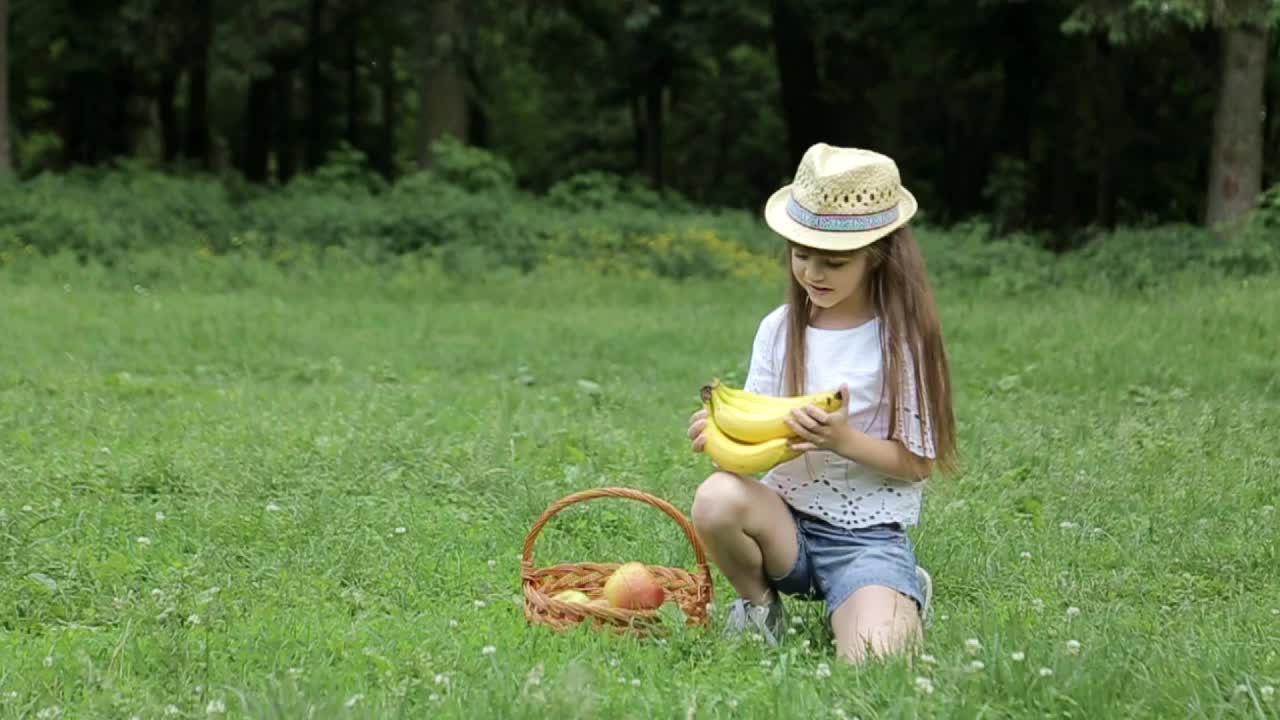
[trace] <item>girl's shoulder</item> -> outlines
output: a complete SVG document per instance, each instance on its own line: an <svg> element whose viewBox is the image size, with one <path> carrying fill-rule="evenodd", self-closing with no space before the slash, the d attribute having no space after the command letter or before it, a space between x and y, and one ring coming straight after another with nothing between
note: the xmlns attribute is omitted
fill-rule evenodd
<svg viewBox="0 0 1280 720"><path fill-rule="evenodd" d="M775 330L782 327L785 323L788 313L788 305L784 303L774 309L764 316L760 322L760 329Z"/></svg>

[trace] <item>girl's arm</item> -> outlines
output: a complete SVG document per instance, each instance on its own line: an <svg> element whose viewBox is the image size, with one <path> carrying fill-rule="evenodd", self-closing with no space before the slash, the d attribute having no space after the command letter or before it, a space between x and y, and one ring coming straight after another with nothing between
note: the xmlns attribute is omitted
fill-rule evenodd
<svg viewBox="0 0 1280 720"><path fill-rule="evenodd" d="M846 432L838 432L834 443L829 449L850 460L884 474L901 480L918 481L926 479L933 474L933 461L916 455L910 451L900 441L875 438L852 427L845 425Z"/></svg>

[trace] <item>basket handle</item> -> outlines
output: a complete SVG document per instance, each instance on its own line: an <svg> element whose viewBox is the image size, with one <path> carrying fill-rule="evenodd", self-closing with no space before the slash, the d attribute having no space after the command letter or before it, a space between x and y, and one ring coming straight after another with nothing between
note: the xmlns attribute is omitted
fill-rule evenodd
<svg viewBox="0 0 1280 720"><path fill-rule="evenodd" d="M554 503L545 510L534 524L526 538L523 549L523 564L526 572L532 569L532 551L535 540L543 528L554 515L570 505L587 500L605 497L615 497L631 499L647 503L663 511L677 522L693 546L699 569L710 585L712 579L703 544L689 520L676 508L667 501L644 492L628 488L616 487L604 487L580 491L564 497Z"/></svg>

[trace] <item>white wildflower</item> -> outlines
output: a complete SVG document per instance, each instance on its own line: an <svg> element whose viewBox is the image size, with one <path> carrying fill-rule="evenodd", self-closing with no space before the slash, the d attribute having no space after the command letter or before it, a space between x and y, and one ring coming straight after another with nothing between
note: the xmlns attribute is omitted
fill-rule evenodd
<svg viewBox="0 0 1280 720"><path fill-rule="evenodd" d="M642 684L639 678L632 678L630 682L630 684L634 687L638 687Z"/></svg>
<svg viewBox="0 0 1280 720"><path fill-rule="evenodd" d="M1050 668L1046 667L1042 667L1038 670L1040 677L1048 677L1052 676L1055 672Z"/></svg>
<svg viewBox="0 0 1280 720"><path fill-rule="evenodd" d="M18 695L17 691L6 691L2 697L6 700L12 700L17 699Z"/></svg>
<svg viewBox="0 0 1280 720"><path fill-rule="evenodd" d="M1068 530L1075 529L1079 527L1077 523L1070 521L1062 521L1059 526L1061 529Z"/></svg>
<svg viewBox="0 0 1280 720"><path fill-rule="evenodd" d="M53 720L53 719L62 717L62 710L60 706L55 705L44 708L37 712L36 717L39 720Z"/></svg>
<svg viewBox="0 0 1280 720"><path fill-rule="evenodd" d="M1028 551L1023 551L1020 555L1021 559L1028 560L1032 558L1032 554Z"/></svg>
<svg viewBox="0 0 1280 720"><path fill-rule="evenodd" d="M28 504L27 505L23 505L21 509L25 512L33 512L34 510L32 506Z"/></svg>
<svg viewBox="0 0 1280 720"><path fill-rule="evenodd" d="M827 663L823 662L818 664L816 668L815 674L817 678L827 678L831 676L831 668Z"/></svg>
<svg viewBox="0 0 1280 720"><path fill-rule="evenodd" d="M923 663L929 665L937 665L937 660L933 655L929 654L921 654L918 659Z"/></svg>
<svg viewBox="0 0 1280 720"><path fill-rule="evenodd" d="M140 545L147 546L151 546L152 542L150 538L146 536L140 536L136 538L136 542Z"/></svg>
<svg viewBox="0 0 1280 720"><path fill-rule="evenodd" d="M494 569L497 565L497 561L495 559L491 559L487 561L487 565L490 569Z"/></svg>
<svg viewBox="0 0 1280 720"><path fill-rule="evenodd" d="M1270 514L1275 512L1275 506L1271 505L1264 505L1261 510L1263 514Z"/></svg>
<svg viewBox="0 0 1280 720"><path fill-rule="evenodd" d="M407 531L407 527L399 526L394 529L395 534L405 534Z"/></svg>
<svg viewBox="0 0 1280 720"><path fill-rule="evenodd" d="M265 510L267 512L279 512L282 510L281 506L273 502L266 503Z"/></svg>
<svg viewBox="0 0 1280 720"><path fill-rule="evenodd" d="M296 667L289 667L287 670L287 675L291 678L298 679L303 673L303 669Z"/></svg>
<svg viewBox="0 0 1280 720"><path fill-rule="evenodd" d="M968 666L970 671L975 672L981 671L985 668L985 664L983 661L974 659Z"/></svg>
<svg viewBox="0 0 1280 720"><path fill-rule="evenodd" d="M344 703L344 708L352 708L362 700L364 696L360 693L356 693L349 697Z"/></svg>
<svg viewBox="0 0 1280 720"><path fill-rule="evenodd" d="M451 619L447 622L450 628L454 628L458 627L459 623L456 619Z"/></svg>
<svg viewBox="0 0 1280 720"><path fill-rule="evenodd" d="M1081 648L1081 643L1075 639L1066 641L1066 651L1072 655L1079 655Z"/></svg>
<svg viewBox="0 0 1280 720"><path fill-rule="evenodd" d="M1261 699L1265 702L1269 702L1273 699L1275 692L1274 686L1266 685L1260 687L1259 692Z"/></svg>
<svg viewBox="0 0 1280 720"><path fill-rule="evenodd" d="M917 691L927 694L932 694L934 691L934 686L932 681L929 677L919 676L915 678L914 686Z"/></svg>
<svg viewBox="0 0 1280 720"><path fill-rule="evenodd" d="M158 522L163 522L168 518L164 512L159 511L155 513L155 520Z"/></svg>
<svg viewBox="0 0 1280 720"><path fill-rule="evenodd" d="M1073 606L1067 608L1066 612L1067 618L1072 618L1080 614L1080 608Z"/></svg>
<svg viewBox="0 0 1280 720"><path fill-rule="evenodd" d="M1025 660L1025 653L1022 651L1015 651L1011 653L1011 659L1015 662L1021 662Z"/></svg>
<svg viewBox="0 0 1280 720"><path fill-rule="evenodd" d="M482 648L482 654L488 656L494 655L496 652L496 647L492 645L487 645Z"/></svg>
<svg viewBox="0 0 1280 720"><path fill-rule="evenodd" d="M1237 684L1234 689L1234 693L1237 695L1243 695L1248 693L1248 686L1244 684Z"/></svg>
<svg viewBox="0 0 1280 720"><path fill-rule="evenodd" d="M54 659L51 654L46 656L43 660L43 666L46 668L51 668L54 664Z"/></svg>
<svg viewBox="0 0 1280 720"><path fill-rule="evenodd" d="M441 700L441 696L437 693L431 693L429 697L429 702L438 702Z"/></svg>
<svg viewBox="0 0 1280 720"><path fill-rule="evenodd" d="M966 639L965 646L966 650L970 655L975 655L982 651L983 646L979 639L975 638Z"/></svg>
<svg viewBox="0 0 1280 720"><path fill-rule="evenodd" d="M201 619L198 614L194 614L189 615L187 619L187 623L194 626L201 624Z"/></svg>
<svg viewBox="0 0 1280 720"><path fill-rule="evenodd" d="M219 698L215 698L210 700L206 707L206 713L211 715L220 714L225 714L226 710L225 702Z"/></svg>
<svg viewBox="0 0 1280 720"><path fill-rule="evenodd" d="M448 682L448 678L443 674L438 673L434 677L434 683L438 685L446 685Z"/></svg>
<svg viewBox="0 0 1280 720"><path fill-rule="evenodd" d="M181 711L176 705L170 704L165 707L164 714L168 716L175 716L181 714Z"/></svg>
<svg viewBox="0 0 1280 720"><path fill-rule="evenodd" d="M1043 599L1037 597L1032 599L1031 603L1034 610L1039 611L1043 610L1045 604Z"/></svg>

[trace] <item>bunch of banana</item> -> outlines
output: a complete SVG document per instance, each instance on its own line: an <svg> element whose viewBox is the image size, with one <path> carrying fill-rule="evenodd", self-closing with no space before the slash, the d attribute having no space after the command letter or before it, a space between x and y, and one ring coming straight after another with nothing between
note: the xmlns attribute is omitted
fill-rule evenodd
<svg viewBox="0 0 1280 720"><path fill-rule="evenodd" d="M721 468L735 473L750 474L764 471L799 456L799 452L790 448L789 442L797 438L784 421L794 409L814 405L828 412L838 409L841 402L839 394L832 391L793 397L773 397L728 387L716 379L702 389L703 404L708 408L705 451Z"/></svg>

